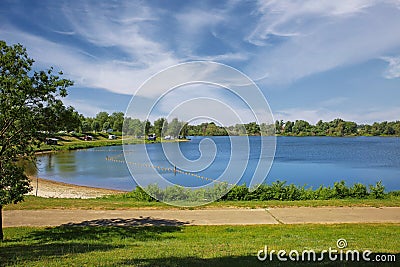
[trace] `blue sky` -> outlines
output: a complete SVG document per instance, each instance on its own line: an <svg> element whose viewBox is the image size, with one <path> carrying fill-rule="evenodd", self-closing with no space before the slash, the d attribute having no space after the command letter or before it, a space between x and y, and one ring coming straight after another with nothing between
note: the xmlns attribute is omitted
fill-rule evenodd
<svg viewBox="0 0 400 267"><path fill-rule="evenodd" d="M0 4L0 38L9 44L22 43L28 50L29 55L36 60L35 67L39 69L53 66L75 82L65 102L87 116L92 116L101 111L125 111L132 96L144 81L156 73L175 64L198 60L209 60L223 63L236 68L254 80L270 104L275 119L291 120L304 119L314 123L320 119L329 120L339 117L361 123L389 120L400 120L400 1L370 1L366 0L338 1L133 1L11 1L3 0ZM198 91L185 90L185 96L198 95ZM143 94L143 101L152 96ZM205 94L210 94L210 89L205 89Z"/></svg>

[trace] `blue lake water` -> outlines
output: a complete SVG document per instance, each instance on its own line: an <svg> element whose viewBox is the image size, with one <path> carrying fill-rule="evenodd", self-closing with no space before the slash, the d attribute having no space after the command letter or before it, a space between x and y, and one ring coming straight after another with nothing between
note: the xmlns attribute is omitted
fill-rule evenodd
<svg viewBox="0 0 400 267"><path fill-rule="evenodd" d="M387 190L400 190L400 138L392 137L351 137L347 138L323 137L277 137L276 154L271 168L265 182L270 183L277 180L282 180L299 185L317 187L321 185L330 186L336 181L344 180L350 185L358 182L366 184L374 184L381 179ZM122 146L115 146L49 154L45 154L38 157L38 177L75 184L123 190L132 190L136 185L124 161L122 153ZM216 178L223 173L231 156L231 145L228 137L210 137L216 146L216 154L215 159L209 167L196 173L200 176ZM240 179L240 184L244 183L249 184L259 159L260 151L260 137L249 137L250 143L250 150L247 167ZM204 184L204 180L186 175L161 170L160 173L167 179L186 186L198 186ZM162 167L173 168L164 155L161 144L149 144L145 146L153 164ZM191 141L179 143L180 150L186 158L194 160L200 157L199 144L204 137L193 137ZM126 146L124 149L135 155L135 151L144 144ZM134 175L146 175L145 168L138 164ZM246 151L240 151L240 147L235 149L235 153L246 155ZM205 146L202 156L207 156L207 146ZM135 159L140 164L140 157Z"/></svg>

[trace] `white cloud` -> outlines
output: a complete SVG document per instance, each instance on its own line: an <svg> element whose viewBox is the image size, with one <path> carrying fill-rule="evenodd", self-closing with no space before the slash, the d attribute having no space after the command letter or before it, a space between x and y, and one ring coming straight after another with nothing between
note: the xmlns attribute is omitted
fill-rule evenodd
<svg viewBox="0 0 400 267"><path fill-rule="evenodd" d="M114 2L80 1L73 4L67 2L49 5L47 10L34 11L43 15L43 20L37 17L28 26L6 17L0 19L2 36L9 43L20 42L28 48L29 55L35 59L40 68L52 66L62 70L78 87L101 88L112 92L131 95L151 76L168 67L191 60L207 60L233 63L251 77L267 88L282 84L286 85L304 77L331 70L337 67L346 66L380 58L388 62L388 68L384 75L390 79L400 77L400 57L382 57L396 53L400 47L400 7L399 1L356 0L352 1L258 1L258 8L254 9L254 3L235 1L230 1L216 5L200 3L183 4L179 6L155 5L149 2L118 1ZM191 77L214 80L218 75L218 81L228 86L236 81L224 80L225 74L208 67L203 69L187 70L173 76L164 77L153 87L140 92L140 97L150 102L162 92L163 88L180 81L184 75L186 81ZM350 99L335 97L332 91L331 99L321 102L315 109L282 109L277 114L296 120L301 116L312 120L316 118L331 119L342 115L333 111ZM16 4L9 16L25 17L25 9ZM371 117L379 117L378 111L368 111ZM192 92L187 92L189 98L197 95Z"/></svg>
<svg viewBox="0 0 400 267"><path fill-rule="evenodd" d="M242 60L246 59L243 51L235 53L228 53L217 55L212 51L208 55L204 53L200 54L197 51L203 44L213 38L217 38L215 34L215 29L225 23L226 23L230 15L223 11L215 9L187 8L173 16L177 22L176 30L175 32L176 36L174 44L177 53L181 55L186 60L213 60L217 61L232 60Z"/></svg>
<svg viewBox="0 0 400 267"><path fill-rule="evenodd" d="M264 79L266 84L289 83L306 76L325 71L341 66L359 63L378 57L387 52L400 46L400 27L392 27L388 25L400 25L400 10L389 3L369 1L326 1L320 2L310 1L304 2L270 1L263 7L259 9L262 15L258 25L248 38L251 42L263 45L270 35L289 36L279 46L269 47L260 47L258 56L250 65L248 69L253 78Z"/></svg>
<svg viewBox="0 0 400 267"><path fill-rule="evenodd" d="M396 57L383 57L381 58L390 64L384 74L384 77L388 79L400 78L400 56Z"/></svg>
<svg viewBox="0 0 400 267"><path fill-rule="evenodd" d="M178 62L170 58L161 59L155 64L149 64L145 67L139 68L134 64L130 66L130 61L123 63L117 60L100 58L90 54L83 50L63 44L55 43L44 38L26 33L19 32L11 27L3 31L3 35L13 42L19 42L24 44L28 51L29 56L35 59L39 67L48 67L53 66L63 71L67 77L75 81L75 85L83 87L88 87L101 88L113 92L123 94L133 94L145 80L164 68L177 63Z"/></svg>
<svg viewBox="0 0 400 267"><path fill-rule="evenodd" d="M253 121L256 121L256 117L251 108L247 106L243 99L228 90L214 85L202 84L192 84L173 89L161 98L154 108L155 118L160 117L168 117L172 118L177 117L182 120L188 121L199 116L204 116L215 119L225 126L233 125L237 123L245 123Z"/></svg>
<svg viewBox="0 0 400 267"><path fill-rule="evenodd" d="M347 115L352 119L352 120L363 123L369 123L385 121L399 121L400 107L387 107L389 108L372 109L362 110L358 110L358 112L355 112Z"/></svg>
<svg viewBox="0 0 400 267"><path fill-rule="evenodd" d="M329 17L342 16L348 16L360 12L364 9L375 4L377 1L354 0L352 1L332 1L328 0L320 1L297 1L274 0L270 1L258 1L258 10L255 12L260 15L260 21L253 31L249 35L247 39L250 42L257 45L264 45L269 35L275 35L287 37L308 34L312 32L314 28L314 23L321 19L329 19Z"/></svg>
<svg viewBox="0 0 400 267"><path fill-rule="evenodd" d="M189 59L194 60L237 60L241 61L247 59L247 55L241 52L229 53L203 57L189 54L180 57L177 55L178 51L173 52L168 50L169 43L156 40L148 31L161 25L152 23L160 23L158 15L161 11L143 4L133 3L128 1L115 4L103 2L97 5L86 2L77 3L73 6L65 4L60 11L60 20L64 20L63 29L53 29L48 25L48 30L64 35L72 35L90 44L78 48L66 42L59 43L43 36L31 34L20 30L11 25L6 25L3 33L10 41L23 43L28 49L29 55L34 58L40 66L55 66L63 71L70 78L74 80L76 86L100 88L113 92L123 94L132 94L149 78L163 69ZM187 40L195 43L197 38L192 38L200 31L219 22L224 17L206 12L197 12L193 10L177 16L182 26L180 35L186 36ZM145 93L149 95L157 95L157 89ZM102 49L106 51L109 49L113 51L111 55L103 54Z"/></svg>
<svg viewBox="0 0 400 267"><path fill-rule="evenodd" d="M215 55L209 56L210 55L200 56L193 55L189 56L190 61L191 60L199 60L208 61L223 62L230 61L228 62L235 61L245 61L249 59L249 57L248 53L244 52L239 52L237 53L228 53Z"/></svg>
<svg viewBox="0 0 400 267"><path fill-rule="evenodd" d="M64 99L63 98L63 103L67 106L71 106L75 108L79 113L85 114L85 116L88 116L93 117L98 113L101 111L105 111L111 114L114 111L110 110L105 110L96 105L90 104L85 100L74 100L68 97Z"/></svg>

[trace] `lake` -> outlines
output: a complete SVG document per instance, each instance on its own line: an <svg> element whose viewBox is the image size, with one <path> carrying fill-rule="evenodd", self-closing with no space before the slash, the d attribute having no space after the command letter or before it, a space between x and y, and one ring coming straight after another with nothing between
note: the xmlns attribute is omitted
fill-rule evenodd
<svg viewBox="0 0 400 267"><path fill-rule="evenodd" d="M321 185L332 186L335 181L343 180L350 185L359 182L365 184L374 184L381 179L387 190L400 190L400 138L392 137L277 137L275 158L265 182L270 183L277 180L285 181L299 185L317 187ZM136 185L124 161L122 145L48 154L38 155L37 172L38 177L74 184L131 191ZM162 144L138 144L124 147L128 155L134 155L132 159L135 164L135 177L139 176L143 179L152 178L147 176L149 167L142 166L140 148L145 147L153 165L160 167L159 173L169 181L186 186L200 186L208 181L189 175L161 169L162 168L173 168L173 164L169 163L163 152ZM206 168L194 174L215 179L222 175L231 157L231 145L228 137L207 137L216 144L210 147L210 152L215 152L215 160ZM249 137L250 148L247 167L240 179L239 184L245 183L249 184L260 156L260 137ZM208 147L204 146L201 152L198 145L203 141L204 137L192 137L191 141L178 144L182 154L190 160L195 160L202 156L207 157ZM240 146L235 149L235 153L246 155L245 146L242 152ZM240 158L236 161L245 160Z"/></svg>

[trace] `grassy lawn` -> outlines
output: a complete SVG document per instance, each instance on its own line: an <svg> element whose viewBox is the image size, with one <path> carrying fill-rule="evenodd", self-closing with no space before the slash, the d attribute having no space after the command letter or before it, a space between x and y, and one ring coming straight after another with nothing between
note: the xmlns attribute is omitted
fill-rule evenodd
<svg viewBox="0 0 400 267"><path fill-rule="evenodd" d="M322 250L337 249L336 242L338 238L345 238L348 245L346 249L363 251L368 249L377 254L383 253L394 254L398 264L400 252L400 224L362 224L312 225L304 225L219 226L181 226L169 227L143 226L135 227L99 226L95 227L65 226L46 228L32 228L28 227L10 228L5 229L5 241L0 244L0 265L33 266L287 266L290 261L280 264L275 255L273 261L259 262L256 257L258 251L263 249L266 244L269 249L289 251L295 249L301 252L305 249L313 249L319 254ZM337 266L346 262L329 262L326 255L326 260L318 263L327 266ZM362 261L358 263L350 262L345 265L376 266ZM300 264L304 266L311 266L310 262L306 261ZM373 253L370 258L374 257Z"/></svg>
<svg viewBox="0 0 400 267"><path fill-rule="evenodd" d="M118 209L136 209L140 208L161 209L171 209L175 208L162 203L158 202L146 202L136 201L128 198L118 197L114 196L110 198L84 199L68 199L46 198L31 196L26 196L25 201L17 204L12 204L5 206L5 210L36 209L105 209L109 210ZM306 207L333 206L361 206L380 207L389 206L391 207L400 206L400 196L392 196L385 199L343 199L321 200L289 201L280 201L276 200L270 201L223 201L211 203L204 206L197 207L194 209L217 208L227 208L231 207L254 208L283 207L301 206Z"/></svg>
<svg viewBox="0 0 400 267"><path fill-rule="evenodd" d="M90 134L94 139L91 141L84 141L83 138L84 134L80 134L80 136L68 134L58 135L54 136L59 140L57 145L50 145L42 144L39 148L35 149L39 152L48 151L60 151L81 149L97 147L110 146L115 146L122 145L122 136L118 135L117 138L112 140L108 139L108 133L92 133ZM145 142L154 143L143 139L134 138L134 137L124 136L124 144L137 144ZM187 141L186 139L164 140L157 138L156 143L161 142L183 142Z"/></svg>
<svg viewBox="0 0 400 267"><path fill-rule="evenodd" d="M97 147L107 146L122 145L122 140L120 136L117 139L111 140L108 139L108 134L104 133L90 134L94 139L91 141L86 141L82 140L83 136L65 135L56 136L57 140L59 138L58 145L49 145L43 144L36 150L41 151L57 151L70 150L90 148ZM131 139L125 139L126 142L135 143L139 143L144 141L139 139L129 138Z"/></svg>

